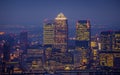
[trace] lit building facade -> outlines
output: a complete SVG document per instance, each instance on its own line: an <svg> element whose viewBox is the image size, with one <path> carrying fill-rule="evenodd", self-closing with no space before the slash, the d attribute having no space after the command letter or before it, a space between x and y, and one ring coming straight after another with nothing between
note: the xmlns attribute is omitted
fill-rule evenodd
<svg viewBox="0 0 120 75"><path fill-rule="evenodd" d="M90 28L90 21L88 20L79 20L78 22L77 20L76 27L76 42L75 40L76 49L79 53L79 58L80 56L79 60L80 58L80 64L83 65L88 63L88 59L89 55L88 52L89 54L90 42L90 33L91 35Z"/></svg>
<svg viewBox="0 0 120 75"><path fill-rule="evenodd" d="M82 47L86 49L88 49L90 46L90 21L88 20L81 20L77 22L76 27L76 46L83 48Z"/></svg>
<svg viewBox="0 0 120 75"><path fill-rule="evenodd" d="M91 64L91 68L96 68L99 64L99 58L98 54L99 48L99 44L98 46L99 40L98 35L94 35L96 36L91 36L91 50L90 61L93 62L89 64Z"/></svg>
<svg viewBox="0 0 120 75"><path fill-rule="evenodd" d="M100 38L101 46L101 50L99 52L99 57L100 63L99 61L100 65L100 66L104 66L111 67L113 69L117 69L115 70L120 69L118 66L120 66L120 61L119 63L120 59L120 31L103 31L102 33L101 31Z"/></svg>
<svg viewBox="0 0 120 75"><path fill-rule="evenodd" d="M114 35L115 39L114 46L114 50L119 50L120 52L120 31L115 31Z"/></svg>
<svg viewBox="0 0 120 75"><path fill-rule="evenodd" d="M54 48L62 50L60 51L62 52L66 52L67 51L68 41L68 27L67 18L63 15L65 14L62 13L58 14L58 15L55 19L55 30L54 43Z"/></svg>
<svg viewBox="0 0 120 75"><path fill-rule="evenodd" d="M39 49L34 48L36 49L32 48L34 49L30 48L32 49L27 49L27 54L25 59L24 57L25 60L24 61L26 65L24 66L27 66L27 70L29 71L36 72L43 72L43 67L45 62L44 59L45 59L44 56L44 51L41 47L40 49L38 48Z"/></svg>
<svg viewBox="0 0 120 75"><path fill-rule="evenodd" d="M101 32L100 36L101 46L101 50L113 50L114 48L114 35L113 31L104 31L102 32Z"/></svg>
<svg viewBox="0 0 120 75"><path fill-rule="evenodd" d="M101 31L100 38L101 46L101 50L119 50L120 52L120 41L119 43L120 39L120 31L103 31L102 33Z"/></svg>
<svg viewBox="0 0 120 75"><path fill-rule="evenodd" d="M99 61L100 66L112 67L110 68L115 69L117 69L115 70L120 69L119 65L120 67L120 61L119 63L120 59L120 51L99 51L99 59L100 63Z"/></svg>
<svg viewBox="0 0 120 75"><path fill-rule="evenodd" d="M44 25L43 30L44 28L43 34L44 38L43 39L43 43L44 45L53 46L54 42L54 22L51 20L47 21L44 22Z"/></svg>

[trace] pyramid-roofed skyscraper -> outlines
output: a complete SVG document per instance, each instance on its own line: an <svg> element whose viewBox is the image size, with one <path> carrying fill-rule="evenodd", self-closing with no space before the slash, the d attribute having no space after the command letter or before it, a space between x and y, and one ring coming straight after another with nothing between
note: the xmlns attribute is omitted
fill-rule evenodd
<svg viewBox="0 0 120 75"><path fill-rule="evenodd" d="M68 27L67 18L63 15L65 14L61 13L60 14L59 13L55 19L55 29L54 42L54 48L62 50L60 51L62 52L66 52L67 51L68 43Z"/></svg>

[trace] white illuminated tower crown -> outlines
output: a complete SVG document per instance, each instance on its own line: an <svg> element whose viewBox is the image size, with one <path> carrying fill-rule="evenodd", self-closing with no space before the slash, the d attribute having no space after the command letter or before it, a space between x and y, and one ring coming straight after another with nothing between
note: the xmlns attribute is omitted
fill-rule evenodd
<svg viewBox="0 0 120 75"><path fill-rule="evenodd" d="M67 20L67 18L63 15L65 14L61 13L60 14L59 13L55 19L56 20Z"/></svg>

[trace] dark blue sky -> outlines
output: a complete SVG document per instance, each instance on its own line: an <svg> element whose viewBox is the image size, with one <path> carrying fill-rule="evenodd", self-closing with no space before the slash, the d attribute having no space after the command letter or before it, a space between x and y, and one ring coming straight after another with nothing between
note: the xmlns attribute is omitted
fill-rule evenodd
<svg viewBox="0 0 120 75"><path fill-rule="evenodd" d="M39 25L43 26L43 20L46 18L50 19L54 19L60 12L63 12L68 19L68 22L70 26L75 25L75 22L78 20L86 19L90 19L91 23L91 25L95 26L104 25L109 26L113 26L115 25L120 26L120 0L0 0L0 25L7 24L14 25L18 24L17 25L21 24L26 25L32 24Z"/></svg>

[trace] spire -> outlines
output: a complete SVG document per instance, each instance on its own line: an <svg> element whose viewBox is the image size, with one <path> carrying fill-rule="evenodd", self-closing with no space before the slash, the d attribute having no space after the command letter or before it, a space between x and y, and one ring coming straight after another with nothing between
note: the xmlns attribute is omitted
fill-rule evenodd
<svg viewBox="0 0 120 75"><path fill-rule="evenodd" d="M58 20L66 20L67 19L64 15L63 13L59 13L55 19Z"/></svg>

